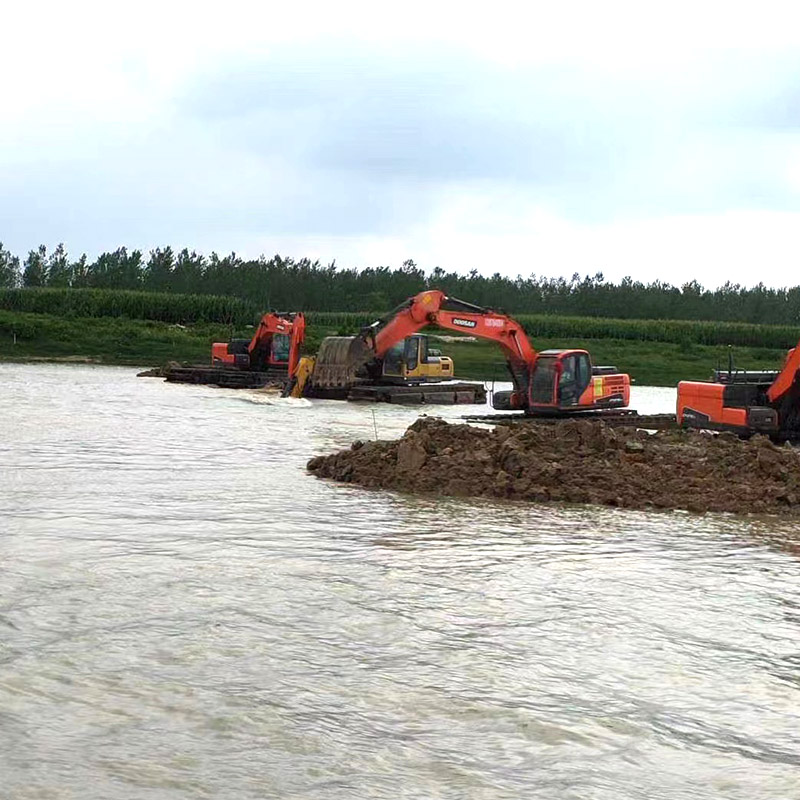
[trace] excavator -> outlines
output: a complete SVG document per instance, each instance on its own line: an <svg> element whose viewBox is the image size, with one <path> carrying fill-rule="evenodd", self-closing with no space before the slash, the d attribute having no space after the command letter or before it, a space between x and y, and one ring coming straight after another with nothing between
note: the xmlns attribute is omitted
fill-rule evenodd
<svg viewBox="0 0 800 800"><path fill-rule="evenodd" d="M301 312L270 312L263 315L252 339L234 339L227 343L213 343L212 348L212 366L217 367L228 367L255 372L272 372L279 376L286 377L295 374L300 358L300 348L305 338L305 318Z"/></svg>
<svg viewBox="0 0 800 800"><path fill-rule="evenodd" d="M781 370L751 371L736 369L730 356L728 369L714 369L711 381L682 381L678 383L677 406L677 423L683 427L699 428L732 432L744 437L757 433L765 434L778 441L800 440L800 343L788 351Z"/></svg>
<svg viewBox="0 0 800 800"><path fill-rule="evenodd" d="M302 371L308 372L309 386L319 394L332 390L342 390L364 381L408 385L451 380L454 376L454 366L452 358L441 355L440 351L430 347L428 336L414 333L392 342L374 353L362 350L363 333L359 336L329 336L322 340L318 354Z"/></svg>
<svg viewBox="0 0 800 800"><path fill-rule="evenodd" d="M387 316L366 327L356 337L329 337L323 341L315 361L302 359L291 393L295 396L335 387L348 387L362 380L379 380L388 351L430 325L497 342L504 351L514 388L508 392L495 392L493 399L493 408L502 410L517 409L529 414L563 415L576 412L625 407L629 404L630 378L613 367L593 367L588 352L578 349L547 350L536 352L520 324L504 313L449 297L439 290L428 290L408 299Z"/></svg>

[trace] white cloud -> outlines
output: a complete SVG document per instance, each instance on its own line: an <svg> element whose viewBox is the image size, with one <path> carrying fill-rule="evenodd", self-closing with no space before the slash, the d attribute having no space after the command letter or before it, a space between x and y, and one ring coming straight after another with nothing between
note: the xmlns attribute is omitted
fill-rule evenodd
<svg viewBox="0 0 800 800"><path fill-rule="evenodd" d="M800 8L793 4L674 3L662 6L638 2L465 4L409 2L391 7L374 3L145 3L126 6L95 2L19 4L5 12L0 117L0 240L17 251L65 240L72 251L171 244L257 255L260 251L315 256L345 265L367 266L413 258L427 267L570 275L573 271L671 281L796 283L793 242L800 211L800 89L796 85Z"/></svg>

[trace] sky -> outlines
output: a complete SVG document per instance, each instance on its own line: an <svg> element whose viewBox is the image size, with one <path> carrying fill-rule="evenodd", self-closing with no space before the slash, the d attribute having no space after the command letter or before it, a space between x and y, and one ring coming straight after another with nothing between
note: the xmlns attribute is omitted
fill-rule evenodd
<svg viewBox="0 0 800 800"><path fill-rule="evenodd" d="M602 273L610 281L629 275L643 281L799 285L797 242L800 225L800 5L791 3L639 2L417 3L193 3L143 0L134 4L30 2L5 11L0 70L0 241L19 256L42 243L93 256L123 245L144 250L163 245L255 257L262 253L315 258L345 267L397 266L410 257L424 269L549 276Z"/></svg>

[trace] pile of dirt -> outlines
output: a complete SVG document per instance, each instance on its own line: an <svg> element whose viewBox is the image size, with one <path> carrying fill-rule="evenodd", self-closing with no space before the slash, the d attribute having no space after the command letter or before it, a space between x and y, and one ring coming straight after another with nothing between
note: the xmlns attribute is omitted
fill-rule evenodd
<svg viewBox="0 0 800 800"><path fill-rule="evenodd" d="M800 452L789 446L777 446L761 435L744 442L731 434L712 435L697 431L670 431L651 433L634 429L613 429L600 421L564 420L552 425L527 424L486 430L463 424L449 424L437 418L422 417L397 441L355 442L350 450L311 459L306 467L317 476L373 488L457 496L478 496L521 500L600 504L639 509L686 509L692 511L800 514Z"/></svg>

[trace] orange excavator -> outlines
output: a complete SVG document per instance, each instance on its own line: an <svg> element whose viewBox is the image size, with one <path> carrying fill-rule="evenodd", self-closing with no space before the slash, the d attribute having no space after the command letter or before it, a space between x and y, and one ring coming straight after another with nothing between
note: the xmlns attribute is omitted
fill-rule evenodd
<svg viewBox="0 0 800 800"><path fill-rule="evenodd" d="M330 337L323 342L314 365L305 365L305 382L312 390L351 385L361 380L379 379L382 358L398 343L430 325L494 341L504 350L514 389L509 392L496 392L493 398L493 408L504 410L518 409L530 414L560 414L602 409L626 407L629 402L630 382L629 375L618 373L614 367L593 367L588 351L575 349L535 351L520 323L503 313L449 297L439 290L428 290L410 298L387 316L367 327L357 337ZM304 387L298 384L294 392L301 393Z"/></svg>
<svg viewBox="0 0 800 800"><path fill-rule="evenodd" d="M711 381L682 381L678 384L677 407L677 421L681 426L717 430L727 430L743 436L762 433L778 440L796 440L800 438L800 343L788 352L781 370L751 371L735 369L731 358L727 369L714 370Z"/></svg>
<svg viewBox="0 0 800 800"><path fill-rule="evenodd" d="M212 365L216 367L228 367L255 372L269 372L282 377L293 376L300 359L300 348L305 338L305 318L301 312L269 312L262 317L252 339L234 339L227 343L213 343L212 348Z"/></svg>

